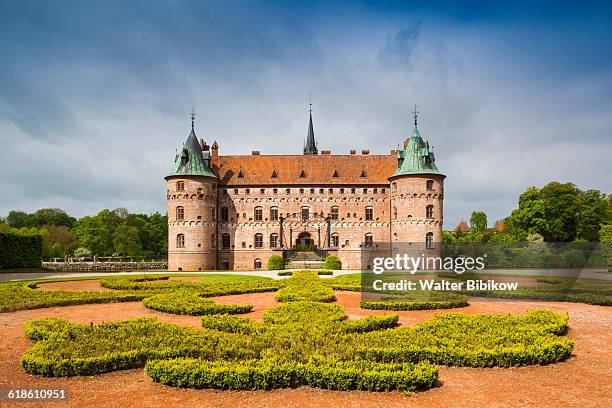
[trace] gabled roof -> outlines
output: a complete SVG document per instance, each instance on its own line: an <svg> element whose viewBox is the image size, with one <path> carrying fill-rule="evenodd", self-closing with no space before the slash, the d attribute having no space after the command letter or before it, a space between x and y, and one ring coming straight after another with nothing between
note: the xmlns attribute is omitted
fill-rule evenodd
<svg viewBox="0 0 612 408"><path fill-rule="evenodd" d="M354 185L389 184L388 179L396 167L396 159L394 153L385 155L244 155L218 156L214 158L212 166L221 183L227 185L254 185L258 184L279 185L291 184L312 185ZM275 170L278 177L270 177ZM241 171L243 177L237 177ZM305 177L300 177L303 171Z"/></svg>
<svg viewBox="0 0 612 408"><path fill-rule="evenodd" d="M415 126L412 134L404 150L399 150L397 154L398 165L393 176L420 174L433 174L442 175L435 163L435 157L428 144L422 138L416 126Z"/></svg>
<svg viewBox="0 0 612 408"><path fill-rule="evenodd" d="M202 147L196 136L193 126L192 127L191 132L183 146L180 152L176 153L174 164L170 172L167 177L174 176L199 176L216 177L208 166L206 161L203 156Z"/></svg>

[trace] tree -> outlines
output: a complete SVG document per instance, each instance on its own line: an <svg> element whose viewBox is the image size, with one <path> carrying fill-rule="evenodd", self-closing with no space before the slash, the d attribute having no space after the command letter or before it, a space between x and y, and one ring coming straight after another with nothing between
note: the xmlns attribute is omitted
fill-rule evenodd
<svg viewBox="0 0 612 408"><path fill-rule="evenodd" d="M130 226L127 222L125 222L118 226L113 235L113 243L116 251L122 254L130 256L135 256L141 254L142 250L138 228L134 226Z"/></svg>
<svg viewBox="0 0 612 408"><path fill-rule="evenodd" d="M608 215L608 201L605 194L598 190L591 189L580 193L578 202L577 225L577 237L589 241L597 241L600 225L606 222Z"/></svg>
<svg viewBox="0 0 612 408"><path fill-rule="evenodd" d="M473 211L470 218L470 227L472 231L479 232L484 232L487 227L487 216L484 212L480 211Z"/></svg>
<svg viewBox="0 0 612 408"><path fill-rule="evenodd" d="M12 210L9 213L6 219L8 225L13 228L18 228L29 227L33 226L34 222L33 221L33 217L29 214L25 212Z"/></svg>
<svg viewBox="0 0 612 408"><path fill-rule="evenodd" d="M75 223L74 232L80 246L88 249L93 253L98 255L107 254L112 252L112 236L109 227L103 222L103 218L97 215L92 217L86 216L80 219Z"/></svg>
<svg viewBox="0 0 612 408"><path fill-rule="evenodd" d="M62 226L72 228L76 220L75 218L68 215L65 211L58 208L44 208L38 210L31 215L33 223L33 226L40 227L45 225Z"/></svg>

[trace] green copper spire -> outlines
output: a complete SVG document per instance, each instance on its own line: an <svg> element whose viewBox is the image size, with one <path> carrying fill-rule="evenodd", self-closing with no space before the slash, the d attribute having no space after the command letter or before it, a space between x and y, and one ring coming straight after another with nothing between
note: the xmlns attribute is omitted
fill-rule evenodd
<svg viewBox="0 0 612 408"><path fill-rule="evenodd" d="M312 116L312 99L310 95L309 110L309 125L306 143L304 149L304 154L314 154L314 155L318 154L318 150L316 144L313 127Z"/></svg>
<svg viewBox="0 0 612 408"><path fill-rule="evenodd" d="M417 174L433 174L442 175L435 163L435 157L433 152L429 145L421 136L417 127L417 117L418 113L415 105L414 118L415 127L414 125L413 133L408 142L404 150L399 150L397 154L398 156L398 166L393 176Z"/></svg>
<svg viewBox="0 0 612 408"><path fill-rule="evenodd" d="M174 165L168 176L201 176L216 177L207 164L204 158L201 145L195 133L194 127L195 113L192 111L191 117L192 125L191 131L180 152L176 153Z"/></svg>

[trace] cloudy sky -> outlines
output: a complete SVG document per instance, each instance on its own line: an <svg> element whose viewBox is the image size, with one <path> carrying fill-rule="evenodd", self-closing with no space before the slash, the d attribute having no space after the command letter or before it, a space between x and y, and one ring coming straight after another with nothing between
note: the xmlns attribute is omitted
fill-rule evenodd
<svg viewBox="0 0 612 408"><path fill-rule="evenodd" d="M256 148L265 153L299 153L307 131L307 94L313 92L315 131L320 147L338 153L368 147L372 153L386 154L412 132L411 111L415 103L420 107L419 131L435 148L438 167L446 174L445 225L450 227L473 210L485 210L490 221L504 217L515 207L518 195L530 185L541 186L553 180L574 182L581 187L612 191L612 7L588 2L497 2L435 2L221 1L0 1L0 217L15 209L30 211L43 207L59 207L78 217L107 208L125 207L133 212L165 211L165 177L176 150L188 135L191 106L196 106L198 136L219 143L221 154L245 154Z"/></svg>

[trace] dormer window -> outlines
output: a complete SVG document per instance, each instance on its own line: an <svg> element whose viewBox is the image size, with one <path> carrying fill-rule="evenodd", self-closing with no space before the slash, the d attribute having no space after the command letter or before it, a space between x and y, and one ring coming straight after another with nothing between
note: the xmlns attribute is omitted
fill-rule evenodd
<svg viewBox="0 0 612 408"><path fill-rule="evenodd" d="M365 169L362 169L360 176L362 178L366 178L367 176L367 171L366 173Z"/></svg>
<svg viewBox="0 0 612 408"><path fill-rule="evenodd" d="M240 170L237 176L237 178L244 178L244 174L243 174L242 170Z"/></svg>
<svg viewBox="0 0 612 408"><path fill-rule="evenodd" d="M339 174L337 170L334 170L334 172L332 176L334 178L339 178Z"/></svg>
<svg viewBox="0 0 612 408"><path fill-rule="evenodd" d="M277 170L273 170L271 177L272 178L277 178L278 176L277 172L275 171Z"/></svg>
<svg viewBox="0 0 612 408"><path fill-rule="evenodd" d="M306 176L306 174L304 170L302 169L300 174L299 177L301 178L305 178Z"/></svg>

